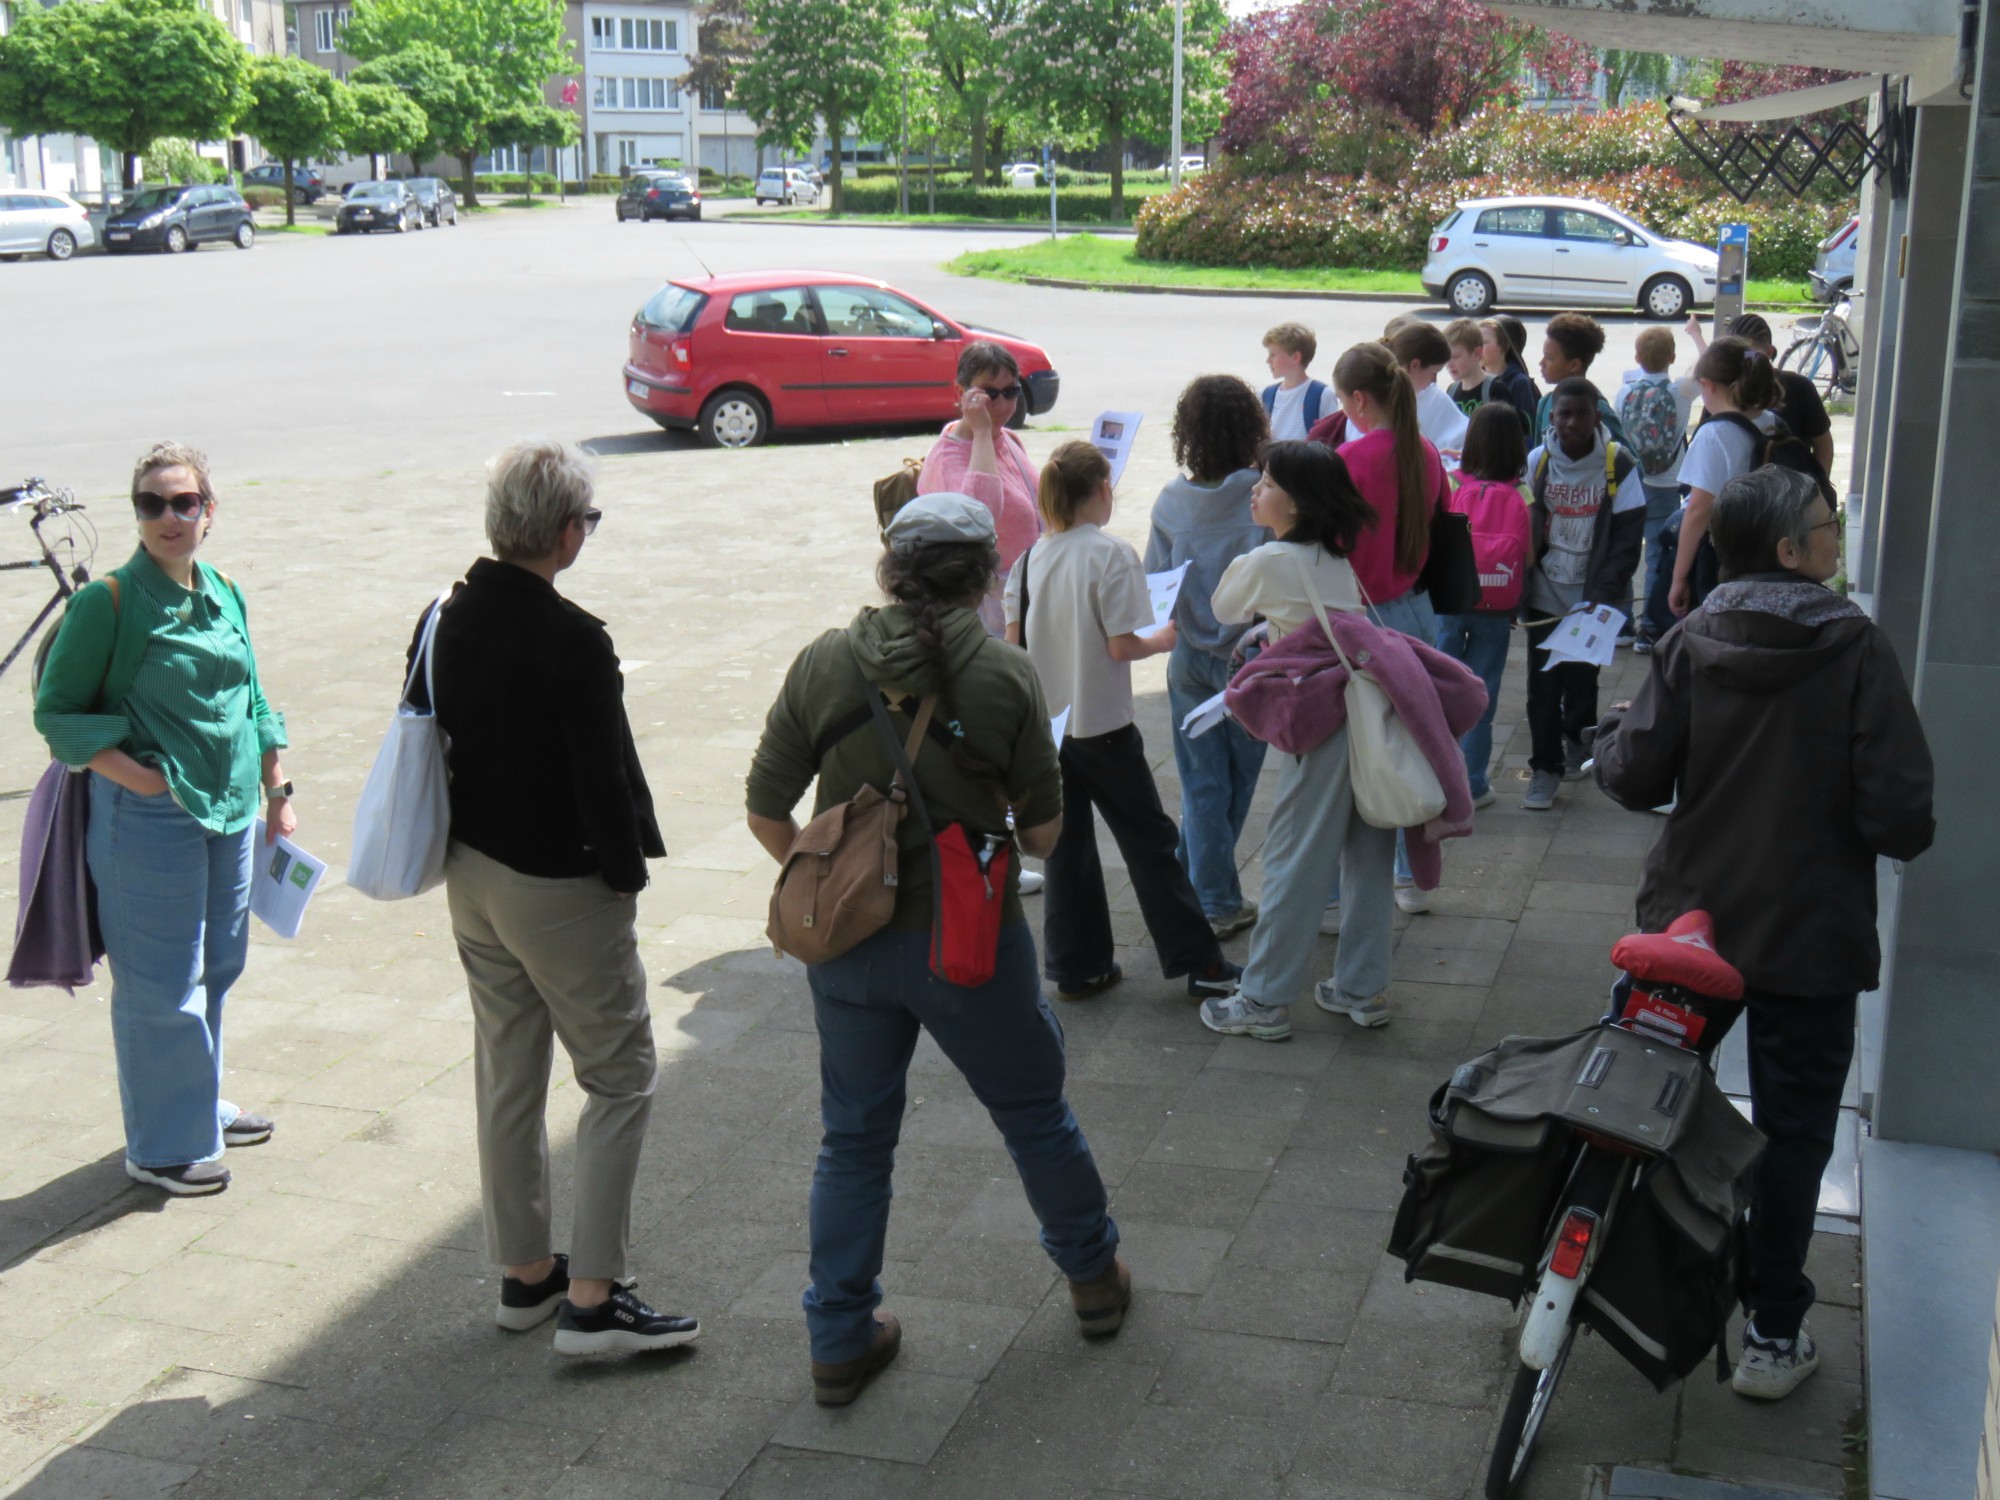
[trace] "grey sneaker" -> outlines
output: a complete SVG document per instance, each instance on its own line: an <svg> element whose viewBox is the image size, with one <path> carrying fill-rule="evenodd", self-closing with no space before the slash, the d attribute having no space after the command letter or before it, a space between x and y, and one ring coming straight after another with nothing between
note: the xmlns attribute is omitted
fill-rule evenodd
<svg viewBox="0 0 2000 1500"><path fill-rule="evenodd" d="M1336 1014L1346 1015L1358 1025L1370 1029L1381 1027L1389 1023L1391 1015L1383 995L1361 1000L1339 991L1334 979L1318 981L1315 987L1315 1003L1323 1010Z"/></svg>
<svg viewBox="0 0 2000 1500"><path fill-rule="evenodd" d="M1229 1035L1246 1035L1257 1039L1276 1042L1288 1039L1292 1031L1288 1007L1268 1007L1239 993L1205 1000L1200 1009L1201 1020L1210 1030Z"/></svg>
<svg viewBox="0 0 2000 1500"><path fill-rule="evenodd" d="M1580 779L1585 775L1591 759L1589 751L1580 740L1566 738L1564 742L1565 768L1562 779L1566 781L1574 781Z"/></svg>
<svg viewBox="0 0 2000 1500"><path fill-rule="evenodd" d="M1544 811L1551 809L1563 779L1559 773L1537 770L1532 772L1529 787L1520 804L1525 810Z"/></svg>
<svg viewBox="0 0 2000 1500"><path fill-rule="evenodd" d="M1767 1340L1758 1334L1753 1323L1745 1327L1742 1356L1732 1376L1731 1386L1738 1394L1758 1399L1775 1401L1788 1395L1817 1370L1819 1359L1815 1343L1804 1328L1791 1340Z"/></svg>
<svg viewBox="0 0 2000 1500"><path fill-rule="evenodd" d="M1212 930L1219 940L1225 940L1255 925L1260 915L1258 906L1253 902L1246 901L1234 913L1207 918Z"/></svg>

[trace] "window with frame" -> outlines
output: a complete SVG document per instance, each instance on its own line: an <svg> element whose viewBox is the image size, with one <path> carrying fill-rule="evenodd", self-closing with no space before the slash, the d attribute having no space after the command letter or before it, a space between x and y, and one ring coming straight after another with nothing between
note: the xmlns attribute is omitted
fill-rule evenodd
<svg viewBox="0 0 2000 1500"><path fill-rule="evenodd" d="M818 288L817 294L830 334L857 337L929 339L932 335L932 316L897 295L870 287L831 285Z"/></svg>
<svg viewBox="0 0 2000 1500"><path fill-rule="evenodd" d="M1572 209L1558 210L1557 219L1560 235L1566 239L1610 244L1623 233L1621 227L1600 215Z"/></svg>
<svg viewBox="0 0 2000 1500"><path fill-rule="evenodd" d="M817 336L819 330L808 292L802 288L783 288L738 294L731 301L724 323L725 331Z"/></svg>
<svg viewBox="0 0 2000 1500"><path fill-rule="evenodd" d="M1546 212L1544 208L1516 206L1483 210L1474 229L1476 233L1539 237L1546 234Z"/></svg>
<svg viewBox="0 0 2000 1500"><path fill-rule="evenodd" d="M321 53L330 53L336 50L336 40L335 35L337 22L335 10L329 8L316 11L314 15L317 51Z"/></svg>
<svg viewBox="0 0 2000 1500"><path fill-rule="evenodd" d="M700 106L704 111L719 112L725 111L728 107L725 91L722 87L714 85L704 85L700 91Z"/></svg>

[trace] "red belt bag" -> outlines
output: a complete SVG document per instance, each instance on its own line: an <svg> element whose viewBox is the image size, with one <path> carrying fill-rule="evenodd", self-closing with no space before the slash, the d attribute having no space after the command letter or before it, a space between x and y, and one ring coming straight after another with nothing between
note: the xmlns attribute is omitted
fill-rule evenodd
<svg viewBox="0 0 2000 1500"><path fill-rule="evenodd" d="M867 699L915 813L930 843L933 883L933 922L930 969L940 980L963 987L980 987L993 979L1011 852L1009 841L1000 835L975 835L956 821L940 829L933 826L908 752L894 733L879 691L864 681Z"/></svg>
<svg viewBox="0 0 2000 1500"><path fill-rule="evenodd" d="M962 823L951 823L938 832L934 842L937 897L930 964L935 975L952 984L974 988L988 983L994 975L1011 850L1004 837L970 835Z"/></svg>

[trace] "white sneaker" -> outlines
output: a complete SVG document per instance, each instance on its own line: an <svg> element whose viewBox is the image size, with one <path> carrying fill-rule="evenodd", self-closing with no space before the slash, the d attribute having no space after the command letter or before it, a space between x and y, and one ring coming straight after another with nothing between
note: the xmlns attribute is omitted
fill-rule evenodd
<svg viewBox="0 0 2000 1500"><path fill-rule="evenodd" d="M1497 793L1489 785L1488 789L1474 798L1472 804L1475 810L1482 809L1494 803L1497 798Z"/></svg>
<svg viewBox="0 0 2000 1500"><path fill-rule="evenodd" d="M1412 881L1405 881L1398 878L1395 885L1394 896L1395 904L1399 910L1411 914L1428 913L1431 909L1431 901L1429 893L1417 888Z"/></svg>
<svg viewBox="0 0 2000 1500"><path fill-rule="evenodd" d="M1341 904L1336 900L1326 906L1319 924L1319 931L1322 935L1337 937L1341 930Z"/></svg>
<svg viewBox="0 0 2000 1500"><path fill-rule="evenodd" d="M1267 1007L1238 993L1204 1000L1200 1009L1201 1020L1208 1029L1224 1034L1249 1036L1257 1039L1276 1042L1288 1039L1292 1031L1288 1007Z"/></svg>
<svg viewBox="0 0 2000 1500"><path fill-rule="evenodd" d="M1815 1372L1819 1364L1819 1356L1813 1340L1803 1327L1797 1337L1787 1341L1767 1340L1758 1335L1753 1322L1745 1328L1742 1355L1732 1377L1731 1386L1738 1394L1756 1399L1776 1401L1787 1396Z"/></svg>
<svg viewBox="0 0 2000 1500"><path fill-rule="evenodd" d="M1045 877L1043 873L1023 867L1019 872L1019 892L1023 896L1039 893L1045 886Z"/></svg>
<svg viewBox="0 0 2000 1500"><path fill-rule="evenodd" d="M1339 990L1334 979L1318 981L1315 987L1315 1003L1323 1010L1337 1014L1344 1014L1360 1026L1371 1029L1387 1025L1391 1016L1384 997L1379 995L1369 999L1359 999L1346 995Z"/></svg>

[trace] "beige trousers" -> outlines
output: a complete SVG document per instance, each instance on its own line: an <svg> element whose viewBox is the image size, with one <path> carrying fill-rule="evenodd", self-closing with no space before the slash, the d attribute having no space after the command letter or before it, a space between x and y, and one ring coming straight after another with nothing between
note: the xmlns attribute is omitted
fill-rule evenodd
<svg viewBox="0 0 2000 1500"><path fill-rule="evenodd" d="M574 1219L569 1249L571 1277L620 1278L627 1275L632 1197L656 1080L656 1058L635 931L636 897L616 895L598 876L552 879L526 876L462 844L452 844L446 864L446 889L456 943L468 981L475 1028L475 1085L483 1207L489 1256L500 1265L530 1264L551 1253L550 1174L545 1114L554 1040L560 1040L587 1098L576 1129Z"/></svg>

